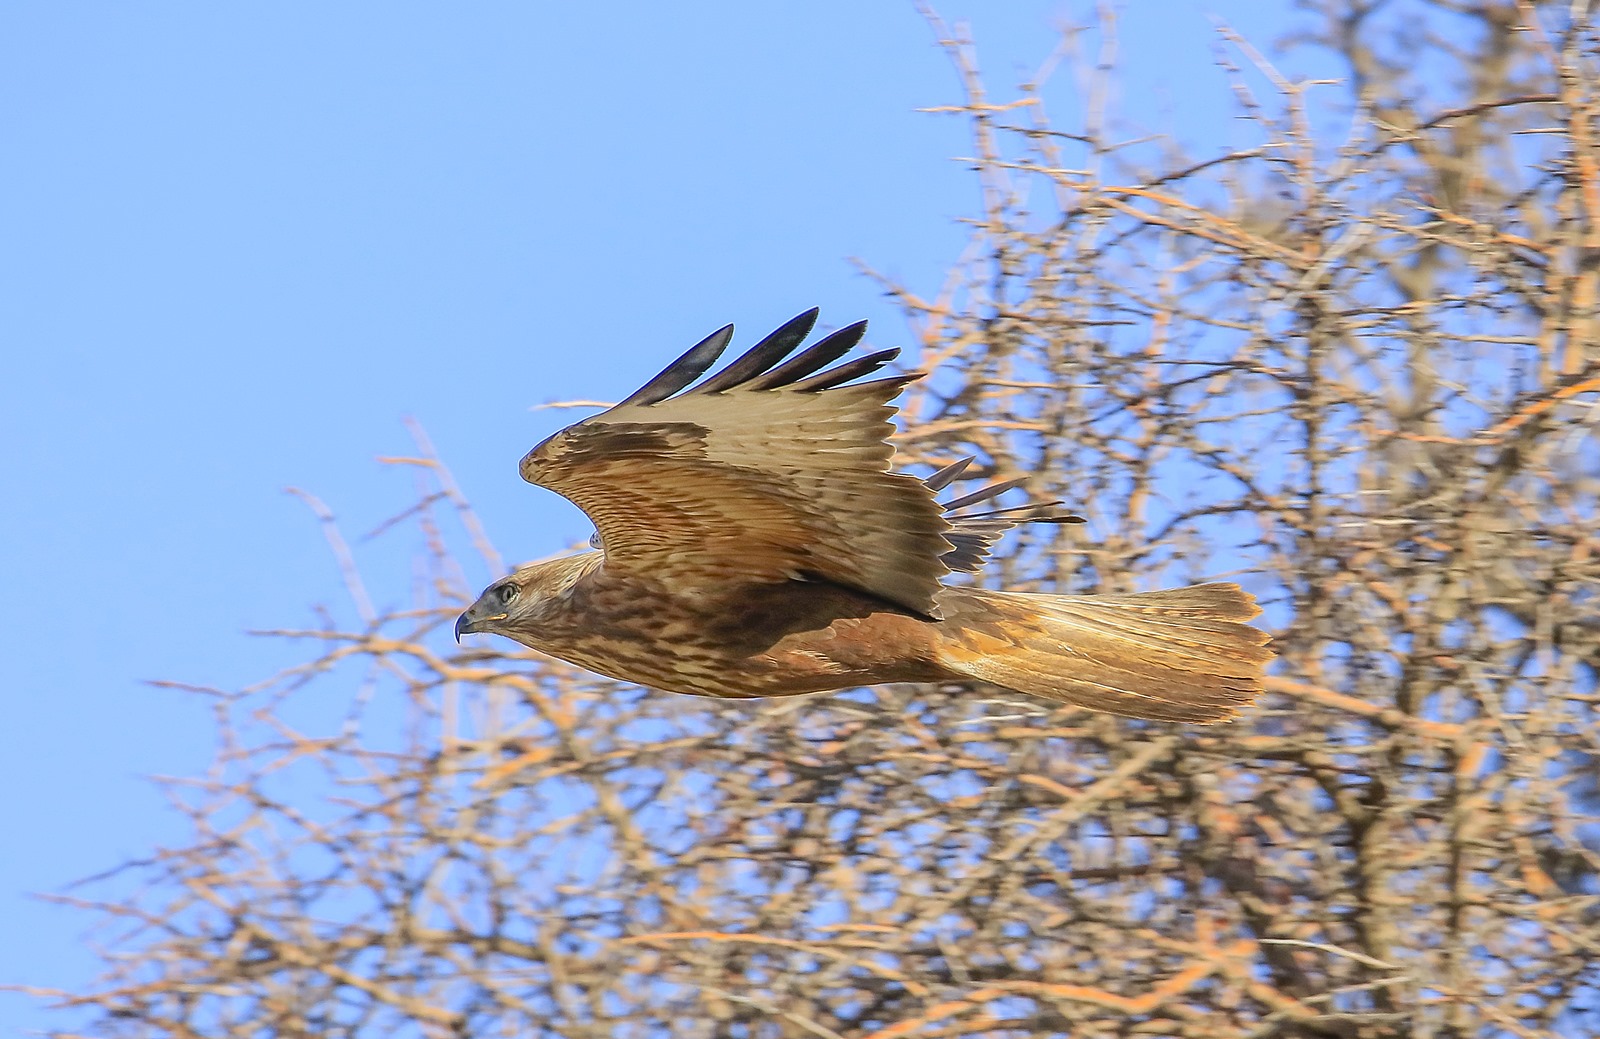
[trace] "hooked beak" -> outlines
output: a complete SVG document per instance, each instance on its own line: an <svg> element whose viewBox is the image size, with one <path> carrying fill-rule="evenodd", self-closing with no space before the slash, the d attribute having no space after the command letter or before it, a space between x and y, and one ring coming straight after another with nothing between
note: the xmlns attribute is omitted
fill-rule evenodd
<svg viewBox="0 0 1600 1039"><path fill-rule="evenodd" d="M508 615L502 612L486 616L475 616L479 604L475 604L457 618L454 627L455 640L459 645L463 634L477 633L486 630L485 625L497 621L505 620Z"/></svg>

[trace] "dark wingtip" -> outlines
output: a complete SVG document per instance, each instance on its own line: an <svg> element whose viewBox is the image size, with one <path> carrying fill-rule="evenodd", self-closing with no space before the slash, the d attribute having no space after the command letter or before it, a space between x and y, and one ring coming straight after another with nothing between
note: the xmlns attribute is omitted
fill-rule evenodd
<svg viewBox="0 0 1600 1039"><path fill-rule="evenodd" d="M799 391L814 392L834 387L879 370L899 355L899 348L892 348L861 357L829 369L802 381L792 383L792 388ZM915 373L904 377L903 381L911 381L921 373Z"/></svg>
<svg viewBox="0 0 1600 1039"><path fill-rule="evenodd" d="M659 403L688 386L706 372L726 348L733 337L734 325L728 324L709 335L673 362L617 406L644 405Z"/></svg>
<svg viewBox="0 0 1600 1039"><path fill-rule="evenodd" d="M793 352L808 336L818 319L820 312L818 308L812 308L787 321L726 367L695 389L695 393L721 392L741 385L759 376Z"/></svg>
<svg viewBox="0 0 1600 1039"><path fill-rule="evenodd" d="M731 363L690 391L694 393L717 393L737 388L756 390L784 387L803 392L815 392L836 387L881 369L900 354L898 348L881 351L821 370L844 355L862 340L868 323L862 320L835 331L792 358L783 360L801 345L820 317L820 309L815 307L796 315ZM655 405L685 390L705 374L729 344L734 330L731 324L712 333L616 406ZM903 384L921 376L918 372L893 380Z"/></svg>
<svg viewBox="0 0 1600 1039"><path fill-rule="evenodd" d="M836 330L784 363L747 383L749 389L770 389L789 385L812 374L848 353L864 336L868 323L862 320Z"/></svg>

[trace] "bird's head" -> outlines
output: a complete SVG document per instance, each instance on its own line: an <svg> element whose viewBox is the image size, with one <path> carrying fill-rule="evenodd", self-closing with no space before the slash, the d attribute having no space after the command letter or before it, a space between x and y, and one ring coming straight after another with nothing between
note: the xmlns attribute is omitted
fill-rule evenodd
<svg viewBox="0 0 1600 1039"><path fill-rule="evenodd" d="M473 605L458 617L454 630L458 643L462 634L479 633L501 634L527 644L528 638L546 626L567 607L567 600L573 585L601 559L599 552L585 552L574 556L528 565L488 586Z"/></svg>

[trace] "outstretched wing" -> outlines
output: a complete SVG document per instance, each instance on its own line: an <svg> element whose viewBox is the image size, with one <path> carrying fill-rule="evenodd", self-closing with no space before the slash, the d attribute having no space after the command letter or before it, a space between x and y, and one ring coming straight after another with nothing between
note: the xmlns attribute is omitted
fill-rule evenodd
<svg viewBox="0 0 1600 1039"><path fill-rule="evenodd" d="M733 327L725 327L698 344L622 403L556 433L522 459L522 477L570 498L592 519L604 549L606 569L641 574L681 588L710 587L814 577L856 588L925 615L937 616L934 600L952 546L948 524L929 487L914 476L890 473L891 400L917 374L854 382L886 365L899 351L886 350L829 367L861 340L866 322L842 328L789 359L817 321L814 309L785 324L736 360L691 389L729 343Z"/></svg>

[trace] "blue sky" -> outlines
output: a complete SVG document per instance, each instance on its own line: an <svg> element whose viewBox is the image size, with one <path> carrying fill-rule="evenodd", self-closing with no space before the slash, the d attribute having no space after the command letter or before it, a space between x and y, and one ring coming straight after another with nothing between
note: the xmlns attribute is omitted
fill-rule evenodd
<svg viewBox="0 0 1600 1039"><path fill-rule="evenodd" d="M852 256L930 293L965 241L958 219L977 211L976 180L953 158L969 151L961 121L914 110L959 100L955 76L910 2L589 5L516 3L112 4L57 0L7 5L0 17L0 309L5 506L0 512L0 683L7 709L0 735L0 983L81 986L96 964L82 948L85 917L30 899L184 834L144 776L194 774L211 756L209 717L199 700L145 685L152 678L232 688L269 676L291 651L245 630L306 624L316 603L342 604L340 579L315 520L286 486L318 494L358 536L410 502L410 478L374 459L413 450L401 421L413 416L429 433L508 560L533 558L588 535L578 511L516 478L516 459L562 419L529 406L565 398L616 399L715 326L734 320L745 343L812 304L832 327L867 316L873 347L907 344L907 329ZM1212 63L1215 14L1266 46L1289 25L1289 3L1175 0L1137 6L1121 20L1122 112L1210 153L1233 134L1225 82ZM964 0L940 6L945 17L970 20L996 93L1039 63L1054 45L1053 25L1085 20L1087 4ZM48 1020L26 998L0 994L0 1027L43 1028ZM358 548L373 566L404 574L406 546L377 542ZM1049 94L1059 122L1081 104L1070 67Z"/></svg>

